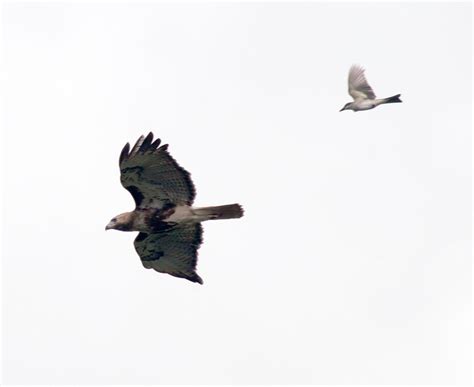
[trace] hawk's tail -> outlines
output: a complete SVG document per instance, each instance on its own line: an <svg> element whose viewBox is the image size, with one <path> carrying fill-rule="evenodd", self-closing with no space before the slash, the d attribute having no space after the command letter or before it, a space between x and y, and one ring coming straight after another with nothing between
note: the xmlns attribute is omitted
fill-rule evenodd
<svg viewBox="0 0 474 387"><path fill-rule="evenodd" d="M205 218L204 220L217 219L226 219L239 218L243 216L244 212L242 206L238 204L231 204L227 205L211 207L193 208L194 215Z"/></svg>

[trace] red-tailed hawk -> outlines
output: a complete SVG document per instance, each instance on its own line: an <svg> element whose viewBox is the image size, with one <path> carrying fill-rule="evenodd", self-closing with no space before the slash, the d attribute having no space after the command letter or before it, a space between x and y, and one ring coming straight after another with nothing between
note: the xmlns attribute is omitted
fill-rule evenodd
<svg viewBox="0 0 474 387"><path fill-rule="evenodd" d="M243 209L239 204L235 204L212 207L191 207L195 197L195 189L189 173L178 164L167 151L168 145L160 146L160 139L153 140L153 135L150 131L147 137L141 136L131 150L127 142L120 155L119 162L121 174L121 183L133 196L136 206L134 211L121 214L113 218L105 228L123 231L140 231L133 244L145 267L202 284L202 278L196 273L197 251L202 242L202 229L201 222L206 220L239 218L243 216Z"/></svg>

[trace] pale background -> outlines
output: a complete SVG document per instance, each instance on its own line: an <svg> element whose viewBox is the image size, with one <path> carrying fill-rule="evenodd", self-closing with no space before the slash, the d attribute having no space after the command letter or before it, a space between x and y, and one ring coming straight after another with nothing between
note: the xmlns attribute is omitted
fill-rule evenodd
<svg viewBox="0 0 474 387"><path fill-rule="evenodd" d="M165 4L6 4L3 8L3 55L6 101L3 119L4 204L3 293L3 381L8 384L247 383L377 383L470 383L471 259L470 251L471 175L471 4L418 3L372 4L317 3ZM204 286L143 269L132 245L135 234L103 231L112 216L133 208L133 199L119 184L118 155L124 144L151 130L167 144L179 163L191 172L197 188L197 206L241 202L247 213L241 220L206 223L198 268ZM366 66L368 79L379 97L402 93L403 104L386 105L369 112L337 112L349 100L346 82L348 69L353 62Z"/></svg>

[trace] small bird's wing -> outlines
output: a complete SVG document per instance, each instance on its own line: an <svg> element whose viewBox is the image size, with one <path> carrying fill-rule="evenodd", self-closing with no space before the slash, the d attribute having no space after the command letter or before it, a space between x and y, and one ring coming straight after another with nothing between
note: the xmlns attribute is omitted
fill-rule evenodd
<svg viewBox="0 0 474 387"><path fill-rule="evenodd" d="M167 203L191 205L195 197L195 189L189 173L179 165L167 151L168 144L160 146L160 139L153 140L153 134L150 132L147 137L141 136L131 150L128 142L123 149L120 156L119 163L121 174L121 183L132 195L136 204L136 208L161 208Z"/></svg>
<svg viewBox="0 0 474 387"><path fill-rule="evenodd" d="M197 251L202 242L202 227L200 223L182 224L161 232L148 234L140 232L134 242L135 249L140 257L145 268L151 268L159 272L168 274L202 284L203 282L200 276L196 273L197 255Z"/></svg>
<svg viewBox="0 0 474 387"><path fill-rule="evenodd" d="M376 97L371 87L368 83L366 79L364 74L365 70L358 65L354 65L350 68L348 80L349 93L354 100L359 99L375 99Z"/></svg>

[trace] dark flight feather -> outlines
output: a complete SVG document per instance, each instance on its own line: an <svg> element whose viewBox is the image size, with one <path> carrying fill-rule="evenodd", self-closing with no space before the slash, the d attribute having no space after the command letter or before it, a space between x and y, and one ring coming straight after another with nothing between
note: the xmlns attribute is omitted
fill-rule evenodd
<svg viewBox="0 0 474 387"><path fill-rule="evenodd" d="M128 143L127 143L122 150L119 159L119 166L122 162L122 161L128 158L130 148L130 144Z"/></svg>
<svg viewBox="0 0 474 387"><path fill-rule="evenodd" d="M121 180L122 184L132 195L135 201L136 207L148 207L161 208L167 203L192 205L196 194L195 188L188 171L181 167L171 155L167 151L168 145L166 144L159 147L161 141L157 138L153 143L153 134L151 131L146 137L141 136L129 152L130 146L127 142L121 153L120 160Z"/></svg>
<svg viewBox="0 0 474 387"><path fill-rule="evenodd" d="M197 258L198 256L197 251L202 243L202 239L203 231L200 222L193 224L183 224L161 232L148 234L140 232L134 242L135 248L142 261L145 268L153 269L159 272L166 273L176 277L182 278L202 284L203 282L201 278L196 272Z"/></svg>
<svg viewBox="0 0 474 387"><path fill-rule="evenodd" d="M143 135L139 137L139 138L134 145L128 156L128 158L132 157L133 156L137 153L140 148L142 143L143 143L144 137Z"/></svg>
<svg viewBox="0 0 474 387"><path fill-rule="evenodd" d="M142 143L139 150L141 152L139 153L144 153L148 151L151 144L153 140L153 135L151 131L146 137Z"/></svg>

